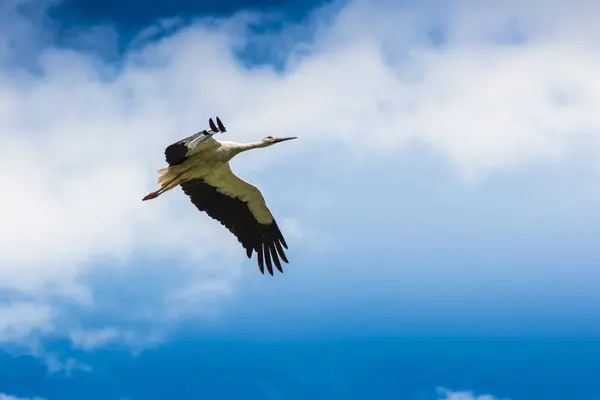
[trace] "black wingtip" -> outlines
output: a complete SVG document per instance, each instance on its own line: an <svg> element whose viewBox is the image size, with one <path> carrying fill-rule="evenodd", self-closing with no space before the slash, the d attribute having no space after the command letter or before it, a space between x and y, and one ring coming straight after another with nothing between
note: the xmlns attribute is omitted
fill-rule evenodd
<svg viewBox="0 0 600 400"><path fill-rule="evenodd" d="M262 247L259 247L255 249L257 253L257 260L259 268L259 269L264 276L264 261L263 256Z"/></svg>
<svg viewBox="0 0 600 400"><path fill-rule="evenodd" d="M224 125L221 121L219 117L217 115L216 120L217 124L219 129L221 133L225 133L227 131Z"/></svg>
<svg viewBox="0 0 600 400"><path fill-rule="evenodd" d="M276 268L281 272L283 272L283 271L279 258L275 244L273 242L269 244L269 252L271 253L271 257L274 263Z"/></svg>
<svg viewBox="0 0 600 400"><path fill-rule="evenodd" d="M219 130L215 124L212 118L210 118L209 121L209 125L211 130L215 132L219 132Z"/></svg>
<svg viewBox="0 0 600 400"><path fill-rule="evenodd" d="M281 260L285 262L285 263L289 263L284 251L279 241L275 241L274 243L277 251Z"/></svg>
<svg viewBox="0 0 600 400"><path fill-rule="evenodd" d="M267 269L271 276L272 274L273 276L273 269L271 255L270 250L266 244L264 244L263 247L263 252L265 259Z"/></svg>
<svg viewBox="0 0 600 400"><path fill-rule="evenodd" d="M274 220L273 224L276 231L277 232L278 240L283 246L286 249L288 249L287 243L286 242L281 231L278 226L276 222Z"/></svg>
<svg viewBox="0 0 600 400"><path fill-rule="evenodd" d="M287 244L284 238L282 237L284 236L280 236L279 240L285 249L289 249L288 248Z"/></svg>

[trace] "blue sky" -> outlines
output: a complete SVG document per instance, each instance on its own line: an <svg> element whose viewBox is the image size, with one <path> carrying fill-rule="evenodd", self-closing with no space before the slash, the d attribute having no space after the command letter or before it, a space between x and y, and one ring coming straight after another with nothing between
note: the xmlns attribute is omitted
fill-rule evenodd
<svg viewBox="0 0 600 400"><path fill-rule="evenodd" d="M66 1L21 0L0 3L0 181L3 185L0 242L0 400L149 399L200 397L215 399L368 399L444 400L597 399L600 321L598 317L599 209L600 94L597 7L591 2L538 2L412 1L268 2ZM217 114L229 128L223 140L252 141L267 135L300 137L297 141L241 155L232 162L232 170L261 189L290 246L285 274L263 276L226 229L195 210L180 190L145 204L140 199L156 186L156 170L164 166L163 147L202 128Z"/></svg>

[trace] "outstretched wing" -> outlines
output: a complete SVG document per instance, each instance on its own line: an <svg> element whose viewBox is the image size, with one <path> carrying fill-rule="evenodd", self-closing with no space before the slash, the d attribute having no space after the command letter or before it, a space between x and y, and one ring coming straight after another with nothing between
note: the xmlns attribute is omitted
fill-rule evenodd
<svg viewBox="0 0 600 400"><path fill-rule="evenodd" d="M165 150L165 158L169 166L177 165L183 163L189 156L202 147L206 145L214 145L215 141L211 138L216 132L213 131L203 130L168 146Z"/></svg>
<svg viewBox="0 0 600 400"><path fill-rule="evenodd" d="M171 166L183 163L188 158L194 153L208 146L216 146L217 142L211 137L218 132L225 133L227 130L219 117L216 117L217 123L215 124L212 118L209 118L209 122L210 130L203 130L168 146L165 150L165 156L167 163Z"/></svg>
<svg viewBox="0 0 600 400"><path fill-rule="evenodd" d="M183 190L190 198L192 203L201 211L205 212L230 230L246 250L247 256L251 259L252 251L256 252L259 269L264 274L265 263L269 273L273 276L273 262L279 271L283 272L280 260L288 263L283 247L288 248L285 240L273 216L268 208L260 191L254 186L237 177L231 170L229 164L225 164L222 168L204 179L195 179L180 184Z"/></svg>

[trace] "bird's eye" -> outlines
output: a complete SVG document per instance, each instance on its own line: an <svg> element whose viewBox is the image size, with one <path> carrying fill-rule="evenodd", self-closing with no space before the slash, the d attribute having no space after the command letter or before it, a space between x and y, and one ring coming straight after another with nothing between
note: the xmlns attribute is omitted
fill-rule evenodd
<svg viewBox="0 0 600 400"><path fill-rule="evenodd" d="M266 139L267 139L271 140L275 138L272 136L267 136Z"/></svg>

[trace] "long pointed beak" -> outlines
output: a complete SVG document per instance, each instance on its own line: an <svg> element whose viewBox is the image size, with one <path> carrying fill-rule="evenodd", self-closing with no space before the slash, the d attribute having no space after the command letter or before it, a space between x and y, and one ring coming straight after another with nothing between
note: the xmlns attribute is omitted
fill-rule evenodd
<svg viewBox="0 0 600 400"><path fill-rule="evenodd" d="M276 142L276 143L290 140L297 139L297 137L284 137L282 138L277 138L273 141L275 142Z"/></svg>

